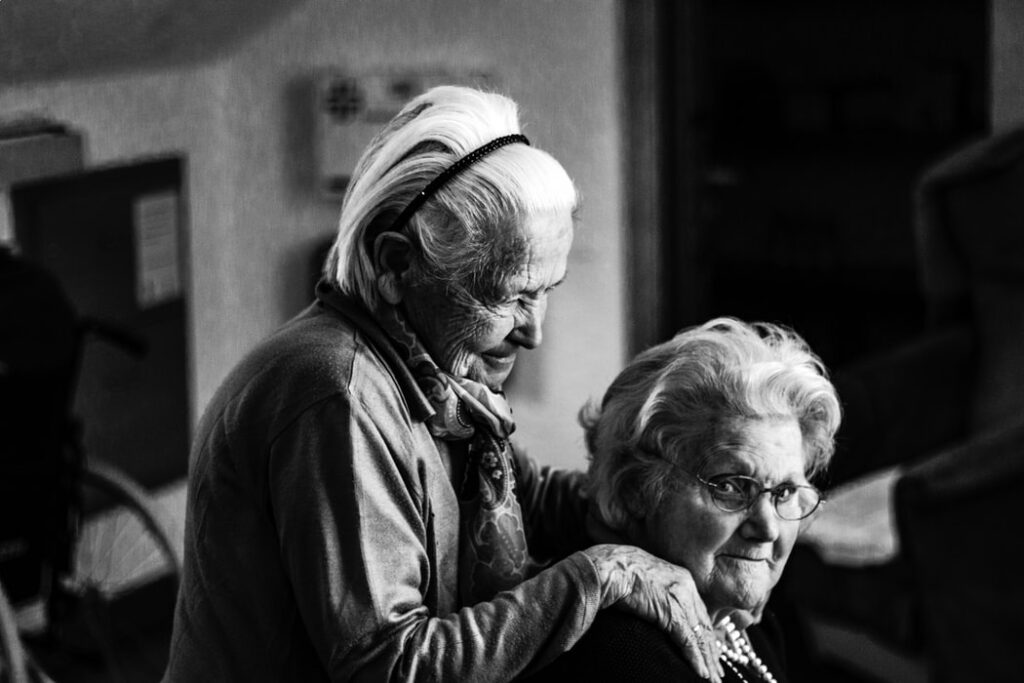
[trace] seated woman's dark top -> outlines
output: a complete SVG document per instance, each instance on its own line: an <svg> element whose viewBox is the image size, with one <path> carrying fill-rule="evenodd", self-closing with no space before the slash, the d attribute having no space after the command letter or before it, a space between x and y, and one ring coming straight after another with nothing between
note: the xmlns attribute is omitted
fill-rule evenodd
<svg viewBox="0 0 1024 683"><path fill-rule="evenodd" d="M674 683L701 682L705 680L684 660L681 652L658 627L616 609L608 609L600 612L591 627L575 646L542 671L527 679L531 683L582 680L592 683L599 681L670 681ZM760 624L746 629L746 636L754 651L778 683L786 683L782 633L774 617L766 612ZM747 681L752 683L763 680L754 670L734 663L742 677L723 663L725 671L724 682Z"/></svg>

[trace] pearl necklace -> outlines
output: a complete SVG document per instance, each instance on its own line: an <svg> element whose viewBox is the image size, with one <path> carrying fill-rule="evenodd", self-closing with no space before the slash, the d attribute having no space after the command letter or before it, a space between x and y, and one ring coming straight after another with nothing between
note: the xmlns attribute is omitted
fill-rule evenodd
<svg viewBox="0 0 1024 683"><path fill-rule="evenodd" d="M776 680L739 629L726 617L721 623L730 642L728 646L719 639L718 644L722 652L721 659L743 682L747 683L746 678L741 674L737 665L746 666L757 672L766 683L776 683Z"/></svg>

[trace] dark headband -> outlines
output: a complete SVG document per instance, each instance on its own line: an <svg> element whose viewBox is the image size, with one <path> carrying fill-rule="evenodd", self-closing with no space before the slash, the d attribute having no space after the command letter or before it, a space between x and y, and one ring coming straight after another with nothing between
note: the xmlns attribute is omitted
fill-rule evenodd
<svg viewBox="0 0 1024 683"><path fill-rule="evenodd" d="M497 138L473 150L458 160L440 174L412 199L391 226L391 231L400 231L410 219L413 214L422 207L425 202L453 178L467 168L501 147L515 143L530 145L528 138L521 134L513 134Z"/></svg>

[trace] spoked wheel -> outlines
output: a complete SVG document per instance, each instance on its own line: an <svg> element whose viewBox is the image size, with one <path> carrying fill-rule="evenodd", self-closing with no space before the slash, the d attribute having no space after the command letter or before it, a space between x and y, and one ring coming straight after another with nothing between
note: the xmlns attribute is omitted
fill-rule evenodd
<svg viewBox="0 0 1024 683"><path fill-rule="evenodd" d="M148 492L118 470L100 463L91 463L83 470L81 482L84 513L69 574L60 583L66 606L65 631L61 637L69 648L99 656L112 681L159 680L166 662L166 650L152 651L152 632L171 611L181 571L180 551L172 539L166 514L153 500Z"/></svg>
<svg viewBox="0 0 1024 683"><path fill-rule="evenodd" d="M0 683L28 683L27 670L25 654L18 632L14 611L0 585Z"/></svg>

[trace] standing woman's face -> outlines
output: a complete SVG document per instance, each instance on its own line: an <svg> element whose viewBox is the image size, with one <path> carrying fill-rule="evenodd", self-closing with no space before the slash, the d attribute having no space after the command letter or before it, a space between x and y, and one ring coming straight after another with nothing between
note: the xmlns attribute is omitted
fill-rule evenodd
<svg viewBox="0 0 1024 683"><path fill-rule="evenodd" d="M527 218L520 227L526 242L523 260L509 279L504 298L496 304L485 304L462 292L456 294L445 290L444 284L428 283L404 286L402 299L408 321L439 366L456 377L465 377L497 390L506 380L521 348L532 349L541 343L548 293L564 279L573 235L573 224L570 211Z"/></svg>

